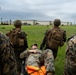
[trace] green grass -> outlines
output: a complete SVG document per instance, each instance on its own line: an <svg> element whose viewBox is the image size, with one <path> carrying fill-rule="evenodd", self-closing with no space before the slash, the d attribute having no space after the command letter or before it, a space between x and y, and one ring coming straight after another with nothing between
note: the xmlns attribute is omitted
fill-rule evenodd
<svg viewBox="0 0 76 75"><path fill-rule="evenodd" d="M27 38L29 47L29 49L31 45L35 43L39 44L38 45L39 48L40 46L40 45L45 34L46 30L47 30L53 26L46 27L48 26L22 26L22 30L26 32L27 34ZM64 62L65 56L66 46L66 42L65 45L61 48L59 48L58 55L55 61L55 68L56 70L55 75L63 75L64 68L64 64L65 60ZM71 36L72 35L76 34L76 27L74 26L61 26L62 29L66 30L67 36L67 38ZM11 25L8 26L6 25L4 26L0 25L0 32L1 30L4 34L5 33L13 28L15 27Z"/></svg>

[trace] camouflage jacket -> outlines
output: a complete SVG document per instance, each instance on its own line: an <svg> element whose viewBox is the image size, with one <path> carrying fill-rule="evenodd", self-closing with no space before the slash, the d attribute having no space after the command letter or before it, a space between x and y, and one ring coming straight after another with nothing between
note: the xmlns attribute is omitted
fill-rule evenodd
<svg viewBox="0 0 76 75"><path fill-rule="evenodd" d="M53 27L53 28L46 31L44 38L40 46L40 49L44 49L43 48L47 49L51 49L51 47L49 47L50 41L48 44L48 39L51 38L52 33L51 35L53 29L54 31L55 27ZM63 30L59 27L56 28L61 29L59 30L63 31L63 40L61 41L65 42L66 40L66 31Z"/></svg>
<svg viewBox="0 0 76 75"><path fill-rule="evenodd" d="M37 49L35 50L36 51L36 53L33 52L32 50L26 50L26 51L24 51L23 53L20 54L20 58L26 58L26 65L29 65L30 66L40 67L40 65L42 64L43 61L42 61L43 59L42 59L42 51ZM32 51L32 52L31 52ZM42 59L42 60L41 59Z"/></svg>
<svg viewBox="0 0 76 75"><path fill-rule="evenodd" d="M67 44L66 59L65 66L65 67L69 70L74 73L74 71L76 75L76 35L75 35L73 36L72 37L68 39Z"/></svg>
<svg viewBox="0 0 76 75"><path fill-rule="evenodd" d="M16 66L17 68L16 63L14 51L12 47L12 45L10 41L7 36L0 32L0 61L1 59L0 64L0 75L13 75L16 71L16 69L17 71Z"/></svg>

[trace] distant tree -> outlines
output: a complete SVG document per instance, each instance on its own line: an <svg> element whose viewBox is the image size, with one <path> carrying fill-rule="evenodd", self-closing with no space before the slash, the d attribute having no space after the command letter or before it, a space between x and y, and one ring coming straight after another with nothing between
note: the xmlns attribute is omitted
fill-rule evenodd
<svg viewBox="0 0 76 75"><path fill-rule="evenodd" d="M27 21L26 23L23 24L26 25L27 25Z"/></svg>
<svg viewBox="0 0 76 75"><path fill-rule="evenodd" d="M39 23L36 23L36 25L39 25Z"/></svg>

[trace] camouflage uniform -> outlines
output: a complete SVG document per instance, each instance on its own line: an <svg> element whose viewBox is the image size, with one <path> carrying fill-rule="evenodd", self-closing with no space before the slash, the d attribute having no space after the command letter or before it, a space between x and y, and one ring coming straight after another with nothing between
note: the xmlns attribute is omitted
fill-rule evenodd
<svg viewBox="0 0 76 75"><path fill-rule="evenodd" d="M56 47L52 48L50 45L49 47L50 43L49 39L50 39L52 35L52 31L55 29L56 29L60 30L63 34L62 40L64 44L65 40L66 42L66 31L62 30L59 26L61 23L62 22L58 19L55 19L54 22L54 27L46 32L43 40L40 46L41 51L45 46L45 49L51 49L53 52L54 58L58 57L57 56L58 49L59 45L56 49ZM55 46L55 45L54 44L54 46Z"/></svg>
<svg viewBox="0 0 76 75"><path fill-rule="evenodd" d="M40 55L42 55L42 51L37 49L36 48L37 52L36 56L34 56L35 59L31 59L34 58L32 56L36 54L29 52L29 50L27 50L20 54L20 58L26 58L26 65L36 66L39 67L39 64L37 64L42 62L40 60L42 56Z"/></svg>
<svg viewBox="0 0 76 75"><path fill-rule="evenodd" d="M16 70L17 72L17 66L14 53L14 48L13 50L12 45L10 41L7 36L0 32L0 75L17 75Z"/></svg>
<svg viewBox="0 0 76 75"><path fill-rule="evenodd" d="M53 54L52 50L48 49L44 50L46 51L43 51L44 64L46 67L46 72L48 73L52 73L52 75L55 73L54 60Z"/></svg>
<svg viewBox="0 0 76 75"><path fill-rule="evenodd" d="M64 75L76 75L76 35L75 35L71 37L70 37L67 42L67 48L66 55L65 66Z"/></svg>
<svg viewBox="0 0 76 75"><path fill-rule="evenodd" d="M19 56L20 56L20 52L21 53L28 48L27 37L26 38L27 34L21 30L21 26L22 24L20 20L18 20L14 21L14 23L15 29L12 30L12 31L17 29L20 29L20 32L18 33L22 34L19 36L24 38L24 45L22 46L15 45L13 44L14 49L16 57L17 63L17 67L19 74L21 73L21 69L22 61ZM9 34L10 36L11 31L7 33L6 35L9 37Z"/></svg>
<svg viewBox="0 0 76 75"><path fill-rule="evenodd" d="M39 53L34 56L34 54L33 53L29 53L29 51L28 50L23 52L23 53L20 54L21 59L22 58L26 57L27 58L25 62L26 62L26 65L31 65L32 66L39 67L45 65L46 69L47 74L48 73L52 73L53 75L55 71L54 63L54 59L52 51L50 49L46 49L43 53L42 51L37 49L37 53ZM33 55L35 59L32 58Z"/></svg>

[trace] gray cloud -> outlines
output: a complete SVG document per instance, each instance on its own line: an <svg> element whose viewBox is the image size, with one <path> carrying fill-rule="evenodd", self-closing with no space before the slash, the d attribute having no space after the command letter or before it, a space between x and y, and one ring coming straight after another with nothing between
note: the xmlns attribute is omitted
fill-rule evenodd
<svg viewBox="0 0 76 75"><path fill-rule="evenodd" d="M14 20L15 19L30 20L46 20L46 17L49 21L49 19L45 14L38 12L31 12L33 11L29 12L22 12L24 13L19 12L15 12L11 11L13 12L9 11L11 12L4 12L0 13L4 16L0 16L3 17L3 20L7 20L7 18L10 19ZM5 13L6 13L6 14L5 15Z"/></svg>
<svg viewBox="0 0 76 75"><path fill-rule="evenodd" d="M0 0L1 11L0 12L0 17L3 17L5 19L14 19L12 20L17 19L29 19L44 20L52 20L56 18L59 18L63 21L72 21L73 22L76 17L75 15L76 13L76 9L75 11L76 7L76 3L75 5L76 1L76 0L55 0L57 1L53 0Z"/></svg>

